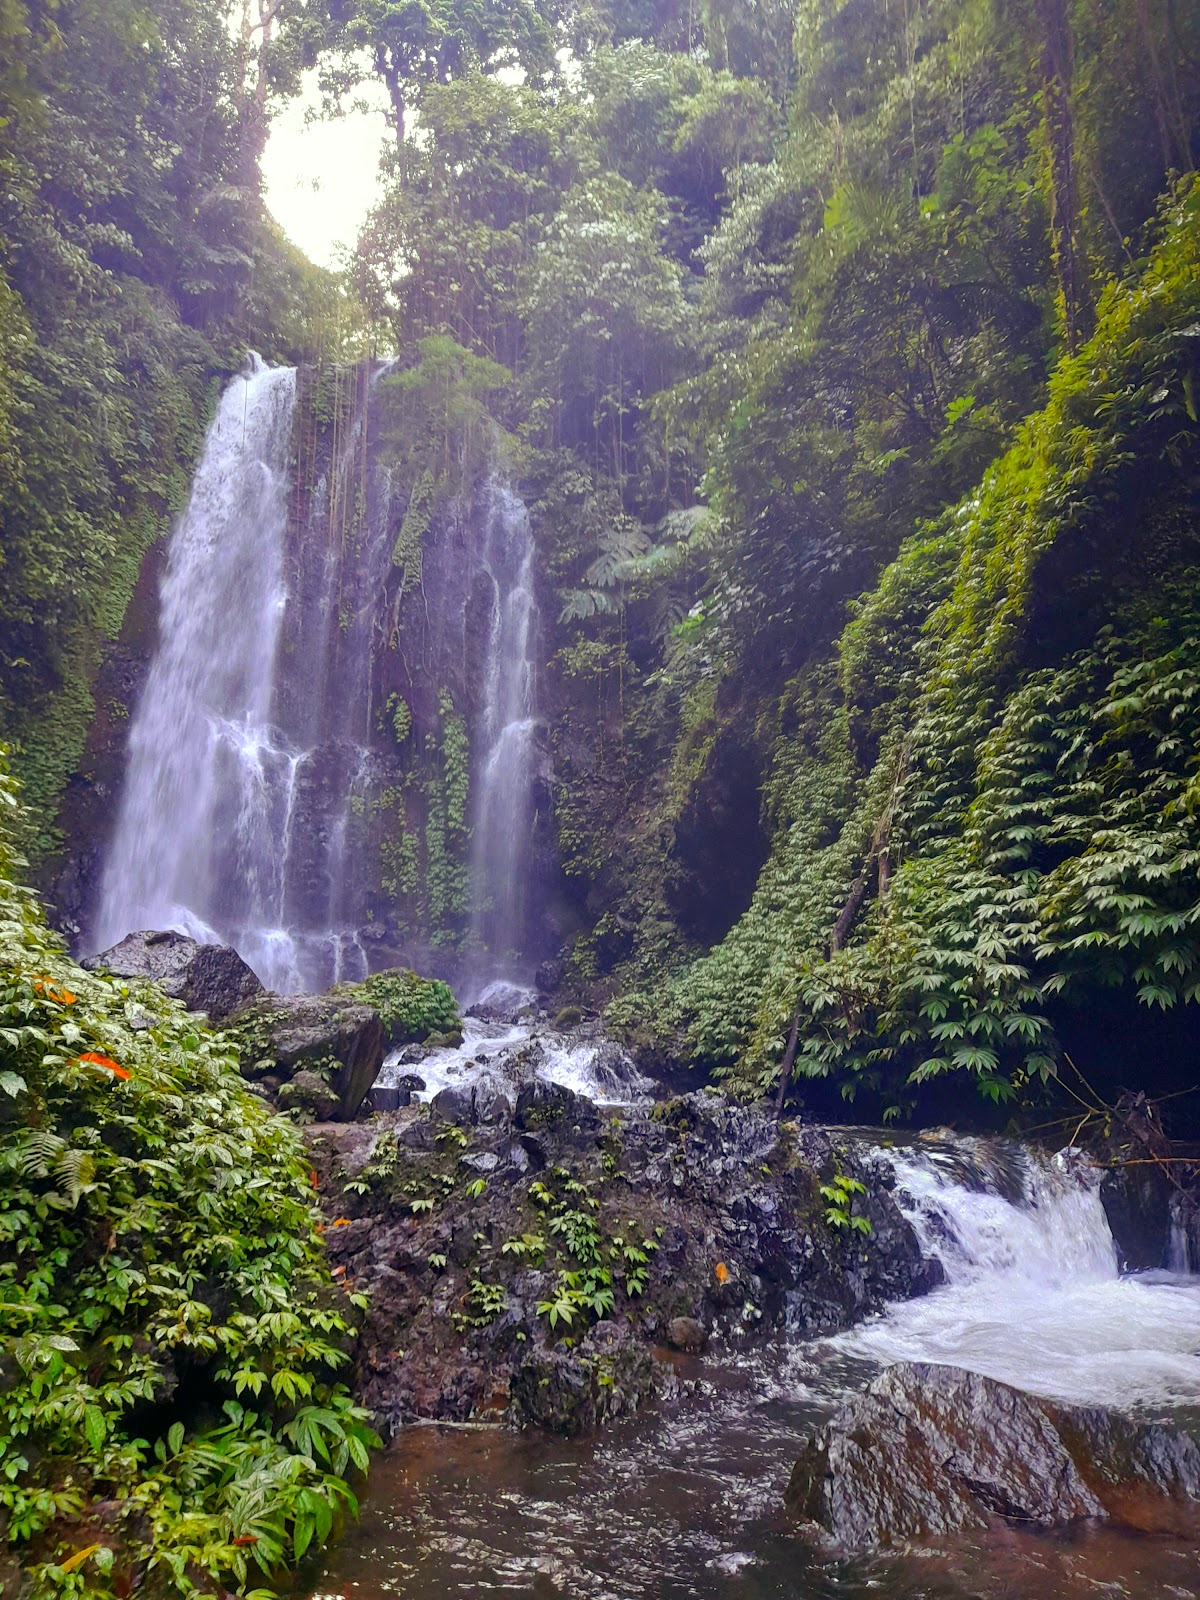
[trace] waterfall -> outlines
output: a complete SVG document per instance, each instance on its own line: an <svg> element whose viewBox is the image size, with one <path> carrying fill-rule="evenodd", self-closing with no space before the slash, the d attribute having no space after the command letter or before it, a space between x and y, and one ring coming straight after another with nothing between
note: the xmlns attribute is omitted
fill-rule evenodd
<svg viewBox="0 0 1200 1600"><path fill-rule="evenodd" d="M272 990L294 992L365 975L357 862L369 777L371 653L380 574L389 558L387 495L368 473L369 395L384 367L338 370L334 404L345 417L333 457L293 503L289 469L296 430L297 372L252 359L247 373L228 384L206 438L189 501L172 535L161 593L158 645L131 728L124 790L105 868L92 945L101 950L136 928L175 928L203 941L231 942Z"/></svg>
<svg viewBox="0 0 1200 1600"><path fill-rule="evenodd" d="M1193 1403L1200 1397L1200 1281L1169 1273L1120 1275L1114 1242L1099 1195L1099 1174L1077 1150L1050 1157L1006 1141L927 1139L907 1148L880 1151L873 1157L894 1175L896 1201L913 1226L925 1255L942 1263L946 1285L923 1298L890 1307L882 1316L830 1341L842 1353L876 1362L919 1360L959 1365L1064 1402L1115 1405Z"/></svg>
<svg viewBox="0 0 1200 1600"><path fill-rule="evenodd" d="M501 961L524 952L526 941L536 725L536 650L539 619L533 584L534 544L525 505L506 487L494 481L489 485L482 562L491 593L478 739L480 751L474 799L472 841L473 932L479 946Z"/></svg>
<svg viewBox="0 0 1200 1600"><path fill-rule="evenodd" d="M175 928L207 941L232 922L246 926L276 922L281 886L275 842L284 828L296 764L274 736L269 720L285 593L283 571L288 495L287 469L296 383L293 369L269 369L254 357L250 372L228 384L206 438L189 503L172 536L160 602L159 643L131 729L124 789L104 875L94 942L102 949L135 928ZM280 966L290 958L282 949L266 977L290 987Z"/></svg>

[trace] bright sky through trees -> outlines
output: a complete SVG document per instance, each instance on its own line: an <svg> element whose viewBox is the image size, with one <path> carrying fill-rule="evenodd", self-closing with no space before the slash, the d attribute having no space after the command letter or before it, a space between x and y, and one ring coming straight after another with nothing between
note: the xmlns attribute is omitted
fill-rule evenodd
<svg viewBox="0 0 1200 1600"><path fill-rule="evenodd" d="M307 121L320 102L315 72L306 74L303 92L285 107L274 120L263 159L264 188L269 209L291 240L319 265L333 266L339 253L352 248L368 210L378 197L378 166L383 142L390 136L386 119L387 97L382 87L364 86L360 98L377 100L379 109L353 109L337 119Z"/></svg>

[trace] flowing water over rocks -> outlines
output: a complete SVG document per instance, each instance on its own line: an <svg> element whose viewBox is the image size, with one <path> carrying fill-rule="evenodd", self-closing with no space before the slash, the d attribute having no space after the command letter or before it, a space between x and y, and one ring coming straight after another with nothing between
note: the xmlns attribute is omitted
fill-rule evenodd
<svg viewBox="0 0 1200 1600"><path fill-rule="evenodd" d="M836 1561L805 1544L783 1514L784 1493L802 1443L885 1364L898 1359L933 1360L999 1375L1057 1398L1133 1406L1137 1415L1185 1422L1200 1418L1200 1280L1160 1271L1121 1278L1094 1173L1074 1153L1051 1159L1012 1144L945 1137L892 1148L855 1130L832 1131L836 1160L891 1197L944 1282L924 1296L896 1302L846 1333L767 1345L743 1340L710 1300L700 1309L715 1333L706 1359L673 1357L674 1384L654 1412L571 1442L495 1429L463 1433L408 1427L376 1470L361 1526L350 1531L314 1592L365 1599L401 1591L413 1600L456 1593L606 1600L789 1596L810 1600L882 1594L897 1600L1077 1600L1100 1595L1139 1599L1200 1596L1193 1545L1083 1524L1071 1533L1042 1536L997 1527L941 1540L935 1550ZM755 1169L753 1153L723 1128L724 1148L737 1151L744 1183ZM699 1190L687 1192L693 1212L702 1206Z"/></svg>
<svg viewBox="0 0 1200 1600"><path fill-rule="evenodd" d="M596 1024L585 1024L563 1033L533 1019L488 1019L468 1014L464 1019L462 1043L427 1050L420 1047L396 1050L385 1061L376 1085L384 1089L400 1085L415 1076L422 1080L413 1097L429 1102L442 1095L457 1096L462 1107L492 1105L501 1099L514 1106L522 1087L535 1081L559 1086L599 1106L612 1108L645 1104L654 1085L639 1072L630 1055ZM449 1098L438 1102L447 1108L456 1103Z"/></svg>
<svg viewBox="0 0 1200 1600"><path fill-rule="evenodd" d="M851 1331L838 1342L841 1352L871 1361L931 1360L962 1366L1056 1400L1077 1404L1142 1405L1156 1413L1200 1400L1200 1281L1168 1270L1121 1276L1114 1242L1099 1194L1098 1174L1077 1151L1045 1159L1015 1145L987 1141L926 1139L907 1149L878 1155L895 1175L897 1202L916 1228L924 1252L941 1264L947 1283L930 1296L890 1308L886 1315ZM993 1162L990 1178L980 1158Z"/></svg>

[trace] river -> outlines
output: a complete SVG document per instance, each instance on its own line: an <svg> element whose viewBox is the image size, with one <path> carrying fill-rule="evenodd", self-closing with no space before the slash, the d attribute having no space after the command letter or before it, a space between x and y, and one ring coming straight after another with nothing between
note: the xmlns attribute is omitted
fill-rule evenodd
<svg viewBox="0 0 1200 1600"><path fill-rule="evenodd" d="M1200 1421L1200 1279L1166 1272L1121 1275L1093 1173L1076 1154L1044 1159L1010 1144L945 1139L880 1150L876 1158L895 1167L898 1196L927 1250L944 1264L946 1286L836 1337L725 1351L703 1360L676 1357L679 1395L595 1437L568 1442L493 1428L411 1426L375 1467L361 1517L307 1593L322 1600L370 1600L399 1593L411 1600L501 1593L530 1600L808 1600L876 1596L899 1600L1073 1600L1077 1597L1200 1597L1196 1550L1177 1541L1091 1526L1048 1535L1002 1529L921 1551L845 1563L807 1547L783 1517L783 1495L800 1444L846 1394L891 1360L922 1359L960 1364L1068 1402L1113 1404L1186 1426Z"/></svg>

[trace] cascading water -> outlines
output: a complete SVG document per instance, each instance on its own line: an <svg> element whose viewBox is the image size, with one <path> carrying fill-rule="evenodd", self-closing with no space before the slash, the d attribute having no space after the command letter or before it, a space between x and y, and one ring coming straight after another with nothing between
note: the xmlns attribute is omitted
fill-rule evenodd
<svg viewBox="0 0 1200 1600"><path fill-rule="evenodd" d="M486 534L481 561L490 586L489 630L478 738L481 754L476 779L472 837L473 931L478 946L501 963L522 954L526 947L527 889L531 835L536 722L536 658L538 615L533 579L534 546L528 513L521 502L508 488L493 480L488 489Z"/></svg>
<svg viewBox="0 0 1200 1600"><path fill-rule="evenodd" d="M285 600L283 573L288 504L287 468L297 377L292 369L270 369L254 358L249 374L229 383L208 434L188 505L173 536L161 596L158 649L132 726L125 789L104 876L94 941L100 949L137 928L177 928L205 941L229 925L264 926L277 922L282 883L277 842L285 830L296 761L274 739L270 719L276 657ZM276 962L268 961L268 981L287 983Z"/></svg>
<svg viewBox="0 0 1200 1600"><path fill-rule="evenodd" d="M922 1360L962 1366L1064 1402L1155 1407L1200 1403L1200 1280L1169 1272L1121 1276L1111 1231L1099 1195L1099 1173L1075 1150L1049 1158L1020 1146L957 1138L879 1153L875 1159L894 1170L897 1202L913 1225L925 1255L941 1262L946 1286L920 1299L892 1306L885 1314L831 1341L837 1351L876 1362Z"/></svg>
<svg viewBox="0 0 1200 1600"><path fill-rule="evenodd" d="M294 504L289 471L297 425L297 373L252 359L248 373L230 382L208 433L188 505L172 537L161 598L158 648L131 729L126 779L90 943L101 950L136 928L176 928L201 940L231 942L270 988L286 993L365 975L367 966L357 932L359 885L353 866L369 777L371 651L380 574L389 557L386 481L368 470L369 401L380 367L335 374L335 409L348 414L331 460Z"/></svg>

